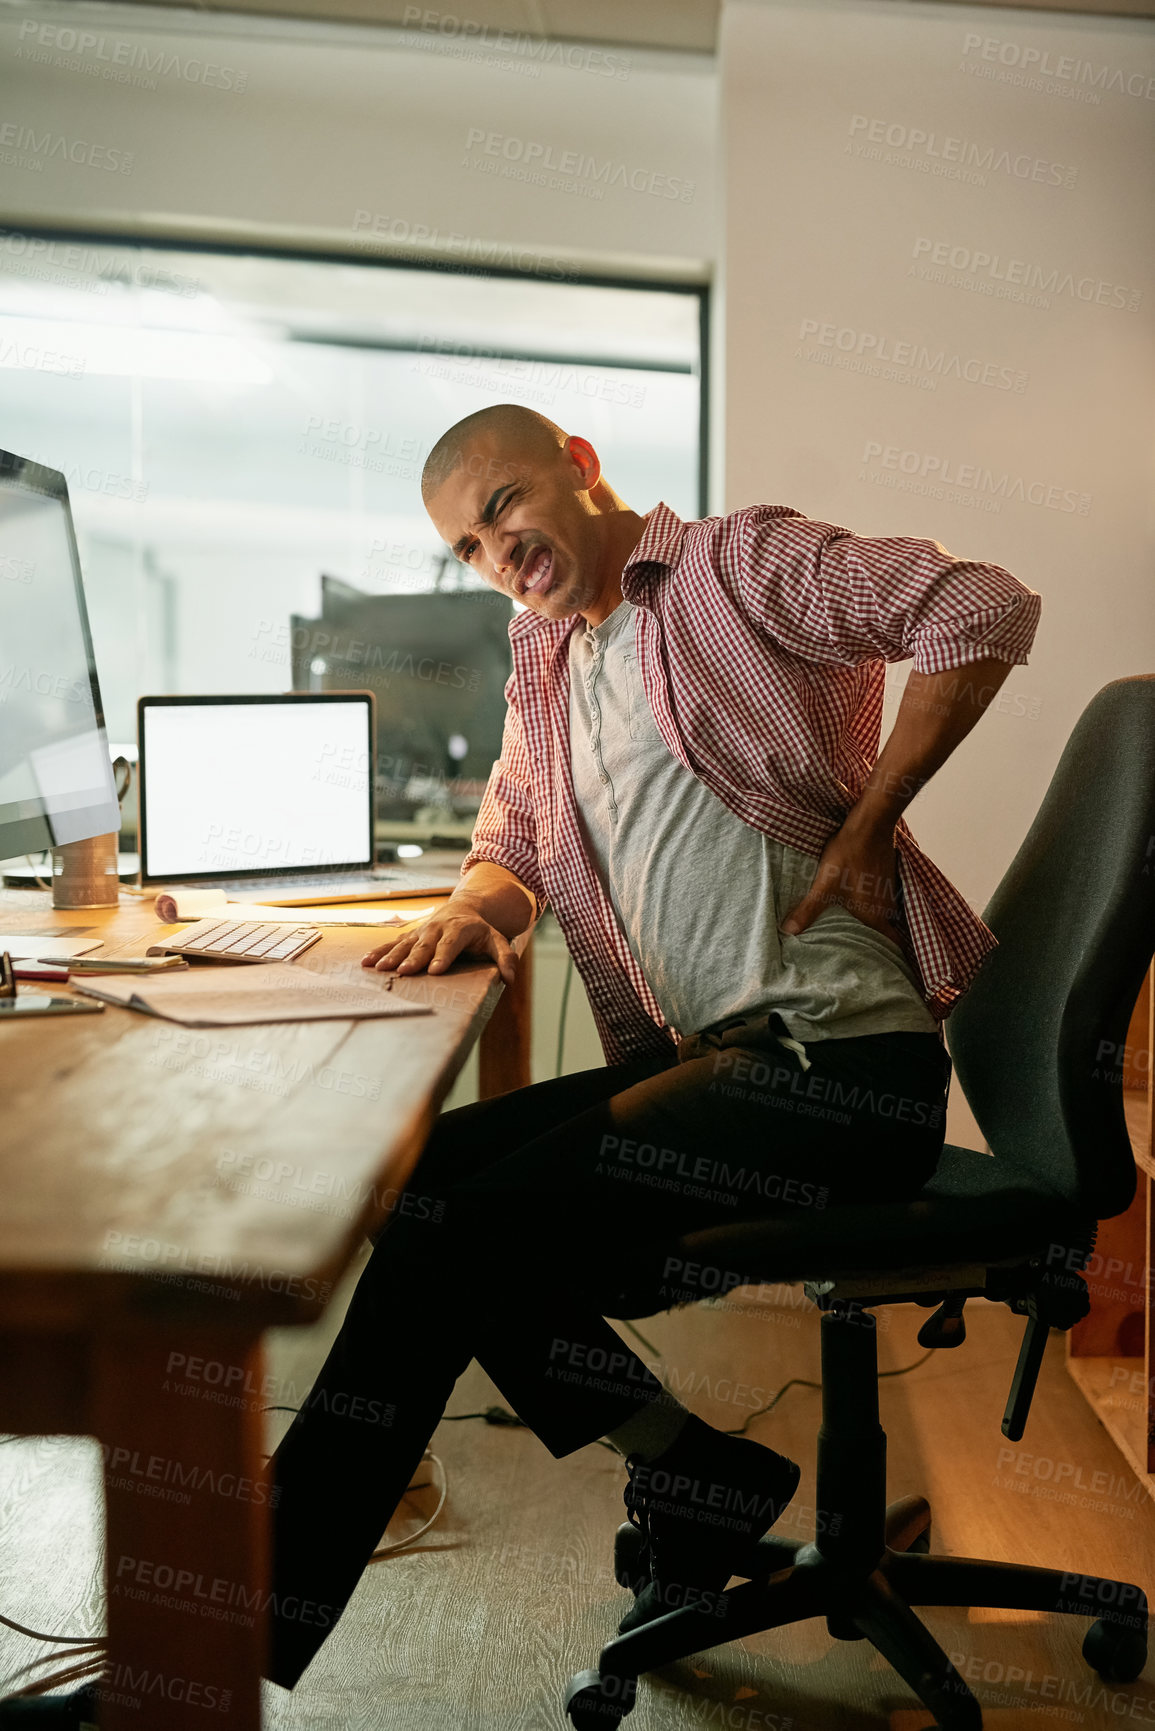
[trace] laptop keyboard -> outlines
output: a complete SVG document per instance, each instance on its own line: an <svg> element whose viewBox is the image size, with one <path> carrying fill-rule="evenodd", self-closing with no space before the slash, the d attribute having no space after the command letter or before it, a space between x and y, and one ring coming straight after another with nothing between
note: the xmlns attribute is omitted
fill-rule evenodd
<svg viewBox="0 0 1155 1731"><path fill-rule="evenodd" d="M322 936L321 929L311 926L292 926L282 923L214 919L202 920L173 935L150 945L146 954L170 954L219 960L262 962L290 961L316 943Z"/></svg>

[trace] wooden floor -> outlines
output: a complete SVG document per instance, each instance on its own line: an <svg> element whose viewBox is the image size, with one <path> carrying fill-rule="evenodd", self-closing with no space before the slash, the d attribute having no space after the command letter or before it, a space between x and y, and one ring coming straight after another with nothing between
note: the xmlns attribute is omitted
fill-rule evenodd
<svg viewBox="0 0 1155 1731"><path fill-rule="evenodd" d="M611 1538L621 1517L622 1463L596 1444L556 1463L530 1433L474 1423L442 1424L433 1445L448 1472L449 1498L440 1520L417 1550L371 1567L342 1622L293 1694L266 1685L265 1724L279 1731L564 1731L561 1695L571 1673L591 1667L627 1601L611 1576ZM1054 1335L1023 1444L1007 1445L999 1427L1022 1324L1001 1308L971 1304L966 1345L881 1384L892 1496L921 1490L933 1502L935 1550L1047 1564L1134 1580L1150 1590L1155 1572L1155 1510L1066 1375L1061 1337ZM867 1643L834 1643L819 1622L730 1645L642 1681L630 1731L724 1727L731 1731L917 1731L931 1721ZM41 1630L81 1635L101 1628L99 1450L87 1441L40 1438L0 1447L0 1613ZM987 1731L1155 1724L1155 1671L1131 1687L1103 1686L1080 1658L1085 1621L1014 1613L927 1611L925 1618L984 1704ZM770 1304L737 1292L726 1308L685 1310L641 1324L687 1404L718 1428L735 1428L790 1377L817 1377L818 1319L797 1289L783 1289ZM818 1393L796 1386L751 1433L803 1463L803 1485L778 1531L806 1538L812 1533ZM306 1388L339 1315L336 1303L319 1330L274 1336L270 1367L290 1398ZM921 1355L914 1337L927 1312L906 1306L880 1313L882 1368L907 1366ZM19 1667L49 1649L0 1627L0 1678L7 1687ZM458 1387L449 1411L471 1411L498 1398L474 1365ZM431 1508L434 1485L414 1492L391 1531L397 1537ZM289 1419L270 1420L270 1447Z"/></svg>

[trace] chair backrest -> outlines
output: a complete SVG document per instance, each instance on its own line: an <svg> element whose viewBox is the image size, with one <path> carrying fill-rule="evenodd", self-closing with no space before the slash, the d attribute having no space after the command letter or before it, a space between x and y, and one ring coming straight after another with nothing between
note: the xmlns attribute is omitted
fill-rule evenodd
<svg viewBox="0 0 1155 1731"><path fill-rule="evenodd" d="M1038 814L984 915L1000 943L947 1023L948 1041L960 1083L993 1154L1100 1220L1121 1213L1135 1194L1135 1168L1123 1114L1123 1050L1129 1021L1155 942L1155 676L1111 682L1091 700L1068 741Z"/></svg>

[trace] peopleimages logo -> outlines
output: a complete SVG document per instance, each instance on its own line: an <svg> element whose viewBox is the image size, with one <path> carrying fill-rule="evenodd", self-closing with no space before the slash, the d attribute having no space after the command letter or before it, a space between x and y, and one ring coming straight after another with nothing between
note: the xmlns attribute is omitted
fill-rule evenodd
<svg viewBox="0 0 1155 1731"><path fill-rule="evenodd" d="M1017 179L1070 188L1076 186L1078 168L1031 155L909 125L856 114L851 117L847 153L935 173L947 173L950 178L973 178L973 184L985 185L987 173L1004 173ZM883 147L898 155L885 155Z"/></svg>
<svg viewBox="0 0 1155 1731"><path fill-rule="evenodd" d="M134 161L133 153L114 147L78 139L70 139L50 131L38 132L33 126L16 122L4 122L0 127L0 158L13 166L29 166L39 169L45 160L62 158L74 164L111 172L132 173Z"/></svg>
<svg viewBox="0 0 1155 1731"><path fill-rule="evenodd" d="M0 227L0 258L6 273L34 276L87 292L105 294L113 282L144 287L191 298L203 292L203 285L196 279L169 271L150 260L124 257L112 251L82 243L71 243ZM86 275L98 279L87 282Z"/></svg>
<svg viewBox="0 0 1155 1731"><path fill-rule="evenodd" d="M914 242L912 256L915 261L907 273L933 281L951 282L950 272L960 279L955 286L971 286L975 291L1002 298L1033 300L1034 304L1050 305L1047 297L1065 295L1089 304L1137 312L1143 291L1089 275L1079 276L1058 266L1040 264L981 249L920 236Z"/></svg>
<svg viewBox="0 0 1155 1731"><path fill-rule="evenodd" d="M1092 496L1088 493L968 462L959 464L951 457L888 445L876 440L866 440L860 462L867 466L859 478L886 484L885 471L896 477L908 477L935 487L988 497L993 501L1015 501L1083 516L1089 515Z"/></svg>
<svg viewBox="0 0 1155 1731"><path fill-rule="evenodd" d="M360 248L378 250L378 241L399 249L407 248L428 253L436 249L446 253L445 259L425 259L433 267L458 271L474 267L483 272L496 268L511 269L557 281L570 280L576 273L576 266L563 260L544 256L529 248L508 243L497 243L456 231L443 231L424 223L360 209L355 212L353 221L354 245Z"/></svg>
<svg viewBox="0 0 1155 1731"><path fill-rule="evenodd" d="M561 190L580 191L582 195L600 200L606 187L620 186L635 192L688 203L694 200L696 182L607 158L603 160L574 149L558 151L550 144L472 127L468 129L463 166L499 174Z"/></svg>
<svg viewBox="0 0 1155 1731"><path fill-rule="evenodd" d="M17 58L48 64L64 64L63 56L78 55L75 68L105 80L123 83L139 82L149 89L158 88L152 74L175 76L184 82L236 93L244 92L247 82L247 71L194 58L185 58L167 49L148 48L91 31L26 19L21 23ZM134 78L132 74L144 74L143 80Z"/></svg>
<svg viewBox="0 0 1155 1731"><path fill-rule="evenodd" d="M72 493L81 490L133 502L144 502L148 496L149 484L115 471L107 471L95 466L82 468L77 464L63 466L61 470ZM40 462L49 467L56 467L58 460L54 453L50 456L32 455L31 460Z"/></svg>
<svg viewBox="0 0 1155 1731"><path fill-rule="evenodd" d="M828 349L863 360L867 370L885 377L897 376L904 370L931 375L934 383L939 378L954 379L987 387L1022 394L1026 388L1029 376L1027 371L940 348L932 348L923 343L808 318L801 321L799 337L802 342L813 341Z"/></svg>
<svg viewBox="0 0 1155 1731"><path fill-rule="evenodd" d="M541 64L559 65L621 80L628 78L630 65L628 56L564 41L557 41L497 27L477 20L423 8L417 5L406 5L401 25L415 42L435 36L439 44L451 43L465 47L496 51L508 60L521 58L534 63L525 69L536 75Z"/></svg>
<svg viewBox="0 0 1155 1731"><path fill-rule="evenodd" d="M0 335L0 367L36 370L41 370L72 378L81 378L86 370L83 357L62 353L35 345L12 341Z"/></svg>
<svg viewBox="0 0 1155 1731"><path fill-rule="evenodd" d="M480 347L437 334L420 334L415 347L453 358L457 365L451 368L421 360L411 363L410 369L425 376L448 377L489 389L502 389L502 380L514 383L520 395L553 404L559 393L567 392L624 406L644 407L645 387L636 382L607 372L597 373L567 362L525 359L508 355L491 347ZM543 387L531 392L531 386Z"/></svg>
<svg viewBox="0 0 1155 1731"><path fill-rule="evenodd" d="M1042 80L1050 80L1076 88L1081 86L1094 101L1098 92L1110 91L1147 100L1155 100L1155 75L1135 70L1129 71L1103 63L1096 64L1078 57L1053 54L1047 50L973 32L964 35L963 66L969 72L979 72L987 62L992 68L990 76L999 77L996 67L1024 75L1015 82L1026 84L1028 88L1043 88Z"/></svg>

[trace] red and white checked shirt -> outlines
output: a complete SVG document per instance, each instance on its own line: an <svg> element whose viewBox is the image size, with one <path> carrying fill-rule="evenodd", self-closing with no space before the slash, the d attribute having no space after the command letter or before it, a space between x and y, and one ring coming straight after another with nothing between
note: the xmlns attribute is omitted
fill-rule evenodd
<svg viewBox="0 0 1155 1731"><path fill-rule="evenodd" d="M856 802L879 750L885 662L910 658L926 674L954 669L988 657L1025 663L1041 610L1040 597L999 566L953 559L937 542L911 538L864 538L782 506L756 506L687 524L659 503L622 573L622 593L636 608L637 661L656 724L671 753L743 821L780 843L817 856ZM526 610L509 622L514 669L504 690L508 706L500 757L493 767L461 874L483 859L503 865L535 894L539 916L551 904L589 998L607 1064L670 1047L673 1040L581 840L570 768L568 639L582 617L556 621ZM896 838L903 909L928 1008L945 1018L995 943L993 935L899 821Z"/></svg>

